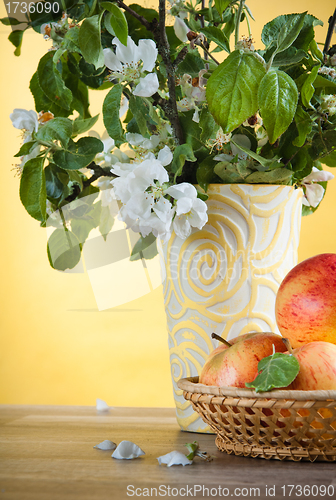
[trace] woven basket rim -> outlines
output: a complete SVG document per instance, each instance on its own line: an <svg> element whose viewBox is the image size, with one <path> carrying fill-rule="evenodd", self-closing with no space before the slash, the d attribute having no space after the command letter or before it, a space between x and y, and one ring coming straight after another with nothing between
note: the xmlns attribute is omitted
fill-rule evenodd
<svg viewBox="0 0 336 500"><path fill-rule="evenodd" d="M245 388L209 386L199 383L199 376L195 377L191 377L183 378L177 381L177 386L184 391L192 393L207 395L236 397L243 398L257 398L286 399L304 401L308 401L317 400L321 401L328 400L336 400L336 390L321 390L313 391L291 390L274 390L267 392L258 393L251 389Z"/></svg>

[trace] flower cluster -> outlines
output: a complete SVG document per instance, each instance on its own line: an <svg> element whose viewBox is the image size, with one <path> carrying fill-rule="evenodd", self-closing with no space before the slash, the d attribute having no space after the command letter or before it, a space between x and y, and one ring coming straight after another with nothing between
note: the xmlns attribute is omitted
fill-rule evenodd
<svg viewBox="0 0 336 500"><path fill-rule="evenodd" d="M201 229L207 221L207 207L204 201L198 198L196 188L187 182L174 185L169 184L169 177L165 167L172 162L173 157L169 148L166 146L158 152L157 159L153 153L149 153L143 161L130 163L116 163L110 171L117 176L114 180L110 181L116 199L121 201L122 205L120 212L120 218L133 230L145 237L151 232L165 242L169 239L173 229L178 237L185 239L190 235L193 227Z"/></svg>
<svg viewBox="0 0 336 500"><path fill-rule="evenodd" d="M104 59L106 67L111 71L110 80L117 79L119 82L138 83L132 91L133 95L144 97L149 97L156 93L159 87L159 83L157 74L152 72L156 63L158 53L154 40L146 39L139 40L139 44L137 46L132 39L128 36L126 48L115 36L112 41L116 48L115 52L109 48L104 49ZM145 72L149 73L144 76Z"/></svg>

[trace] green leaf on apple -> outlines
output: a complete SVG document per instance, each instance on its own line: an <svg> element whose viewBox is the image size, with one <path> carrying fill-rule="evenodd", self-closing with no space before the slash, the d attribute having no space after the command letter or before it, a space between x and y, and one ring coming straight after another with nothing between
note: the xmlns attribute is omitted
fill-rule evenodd
<svg viewBox="0 0 336 500"><path fill-rule="evenodd" d="M276 352L270 356L263 358L258 364L258 374L254 381L244 384L250 388L254 388L256 392L265 392L275 388L284 388L291 384L298 374L300 369L299 363L293 355Z"/></svg>

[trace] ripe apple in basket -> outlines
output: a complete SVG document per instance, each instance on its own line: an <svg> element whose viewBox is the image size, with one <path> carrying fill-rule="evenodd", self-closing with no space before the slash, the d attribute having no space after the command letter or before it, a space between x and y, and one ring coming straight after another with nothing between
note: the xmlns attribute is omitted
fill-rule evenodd
<svg viewBox="0 0 336 500"><path fill-rule="evenodd" d="M336 254L319 254L300 263L289 272L281 283L277 294L275 306L276 320L281 334L289 340L293 348L315 341L323 341L336 344Z"/></svg>
<svg viewBox="0 0 336 500"><path fill-rule="evenodd" d="M328 342L318 341L309 343L298 348L292 349L287 339L284 339L289 351L298 361L300 365L300 370L297 376L287 389L298 390L336 390L336 345Z"/></svg>
<svg viewBox="0 0 336 500"><path fill-rule="evenodd" d="M231 341L231 345L218 347L209 357L204 366L199 378L199 382L206 385L225 386L231 386L245 388L245 383L254 381L258 373L258 362L265 357L270 356L273 352L273 344L276 352L285 352L287 349L280 336L274 333L261 333L255 332L237 338Z"/></svg>

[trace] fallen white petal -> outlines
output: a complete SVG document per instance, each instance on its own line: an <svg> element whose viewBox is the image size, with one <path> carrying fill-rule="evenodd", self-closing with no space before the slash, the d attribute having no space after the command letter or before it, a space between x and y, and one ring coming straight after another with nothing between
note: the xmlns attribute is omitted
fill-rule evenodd
<svg viewBox="0 0 336 500"><path fill-rule="evenodd" d="M105 401L98 398L96 400L96 409L97 411L106 412L111 408Z"/></svg>
<svg viewBox="0 0 336 500"><path fill-rule="evenodd" d="M111 456L114 458L119 459L132 459L137 458L143 455L145 455L145 452L138 446L135 443L128 441L123 440L117 447Z"/></svg>
<svg viewBox="0 0 336 500"><path fill-rule="evenodd" d="M192 464L193 462L194 461L188 459L184 454L180 452L175 450L165 455L158 457L157 459L160 465L163 464L167 464L167 468L173 465L183 465L183 466Z"/></svg>
<svg viewBox="0 0 336 500"><path fill-rule="evenodd" d="M115 443L109 440L104 440L104 441L94 446L94 448L96 448L102 450L115 450L117 446Z"/></svg>

